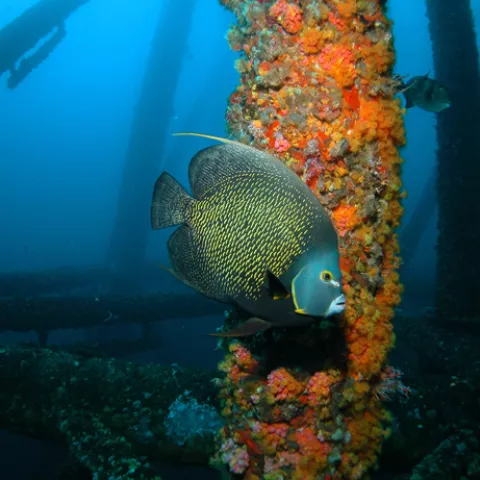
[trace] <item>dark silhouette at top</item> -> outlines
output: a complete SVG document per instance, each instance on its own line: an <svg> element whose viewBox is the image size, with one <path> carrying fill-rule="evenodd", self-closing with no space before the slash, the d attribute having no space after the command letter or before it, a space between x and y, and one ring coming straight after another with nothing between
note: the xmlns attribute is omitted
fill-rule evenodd
<svg viewBox="0 0 480 480"><path fill-rule="evenodd" d="M30 72L44 61L65 36L66 32L64 22L77 8L87 3L90 0L41 0L17 17L0 31L0 75L7 71L11 74L8 80L8 88L15 88ZM53 34L37 51L30 56L24 57L27 52L35 47L39 41L53 33Z"/></svg>

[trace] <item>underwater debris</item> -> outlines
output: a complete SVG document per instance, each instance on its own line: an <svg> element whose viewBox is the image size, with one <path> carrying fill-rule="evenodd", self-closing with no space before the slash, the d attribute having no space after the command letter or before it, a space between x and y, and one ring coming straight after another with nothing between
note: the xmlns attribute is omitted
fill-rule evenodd
<svg viewBox="0 0 480 480"><path fill-rule="evenodd" d="M221 314L223 309L214 302L198 296L188 295L167 295L149 294L128 296L122 295L88 296L75 295L67 296L43 296L26 298L0 298L0 331L28 331L32 330L41 331L47 331L66 328L85 328L102 325L112 325L131 322L136 323Z"/></svg>
<svg viewBox="0 0 480 480"><path fill-rule="evenodd" d="M121 478L125 480L147 480L159 479L152 466L153 462L160 459L206 464L215 447L212 434L206 434L201 442L195 441L179 442L177 436L169 437L169 412L183 391L188 390L187 406L197 401L201 411L208 410L208 424L214 429L214 411L217 407L212 375L200 370L148 364L138 364L112 359L93 358L45 349L3 346L0 350L0 376L4 380L0 397L0 426L5 429L66 442L72 455L97 478ZM186 433L180 424L176 434Z"/></svg>
<svg viewBox="0 0 480 480"><path fill-rule="evenodd" d="M461 478L472 479L477 478L480 474L480 442L478 438L478 433L471 430L461 430L456 434L449 437L440 443L436 449L429 455L424 458L414 469L410 480L429 480Z"/></svg>

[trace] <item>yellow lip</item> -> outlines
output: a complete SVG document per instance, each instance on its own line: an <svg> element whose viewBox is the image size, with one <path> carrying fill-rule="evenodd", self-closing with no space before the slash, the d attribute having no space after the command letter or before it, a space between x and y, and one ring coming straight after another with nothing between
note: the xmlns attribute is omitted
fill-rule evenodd
<svg viewBox="0 0 480 480"><path fill-rule="evenodd" d="M299 308L295 310L295 313L302 315L307 315L307 314L304 309Z"/></svg>

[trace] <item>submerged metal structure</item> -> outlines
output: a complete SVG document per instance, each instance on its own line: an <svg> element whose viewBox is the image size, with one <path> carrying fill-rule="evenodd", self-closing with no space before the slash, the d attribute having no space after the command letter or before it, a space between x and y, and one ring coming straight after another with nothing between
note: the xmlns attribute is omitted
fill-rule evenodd
<svg viewBox="0 0 480 480"><path fill-rule="evenodd" d="M111 238L108 264L118 272L117 289L129 290L137 286L136 279L144 267L146 246L150 229L149 208L154 180L157 175L165 140L165 133L173 114L173 101L176 87L180 73L196 0L187 0L180 2L166 1L161 10L153 38L138 102L134 114L118 198L117 211Z"/></svg>
<svg viewBox="0 0 480 480"><path fill-rule="evenodd" d="M439 319L450 320L455 319L472 320L480 318L480 302L478 273L480 269L480 258L477 251L480 240L480 204L477 194L480 175L480 146L477 138L480 127L480 87L479 60L473 16L469 0L426 0L433 51L435 74L436 79L446 85L451 95L452 106L437 115L437 192L439 215L437 249L437 276L435 302L436 314Z"/></svg>
<svg viewBox="0 0 480 480"><path fill-rule="evenodd" d="M77 9L90 0L40 0L0 30L0 75L7 71L11 72L7 82L8 87L12 89L16 88L34 68L38 67L50 54L66 35L65 20ZM41 40L48 38L37 50L29 55L26 54L34 49Z"/></svg>
<svg viewBox="0 0 480 480"><path fill-rule="evenodd" d="M398 272L400 263L396 233L402 214L401 158L398 150L405 142L402 110L392 72L395 59L391 26L381 0L265 0L220 0L238 19L227 35L231 48L241 54L236 65L241 82L230 97L227 112L228 129L234 138L276 155L292 168L315 193L330 215L339 235L343 284L347 306L343 319L338 319L329 336L317 328L270 337L266 333L262 340L233 342L228 345L229 352L220 367L224 374L220 392L226 424L216 462L227 464L231 472L249 480L281 478L312 480L332 478L353 480L368 477L369 470L375 465L384 440L388 435L388 415L382 402L388 395L386 391L406 393L398 373L385 364L393 342L392 318L402 292Z"/></svg>

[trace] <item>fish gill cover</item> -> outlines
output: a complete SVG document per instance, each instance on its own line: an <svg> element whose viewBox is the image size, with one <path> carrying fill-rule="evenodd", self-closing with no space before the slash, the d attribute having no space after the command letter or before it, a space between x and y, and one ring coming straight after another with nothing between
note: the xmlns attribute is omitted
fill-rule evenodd
<svg viewBox="0 0 480 480"><path fill-rule="evenodd" d="M392 318L402 292L397 271L400 263L396 233L402 213L401 159L398 148L406 143L400 100L393 98L398 85L391 74L395 58L390 24L379 0L309 0L301 1L219 0L238 17L228 34L231 49L242 53L235 66L241 75L240 84L230 96L227 114L228 127L234 138L276 155L298 174L313 191L330 214L339 236L343 285L347 306L341 325L345 356L326 355L325 329L310 329L308 337L289 333L290 341L282 343L285 350L308 349L316 356L317 366L312 372L311 365L286 361L272 362L254 342L228 342L229 353L219 367L225 376L218 380L226 423L214 464L227 464L230 471L247 479L358 479L367 477L369 469L375 464L383 442L388 435L388 413L382 402L394 392L408 393L398 372L386 365L387 356L393 344Z"/></svg>

